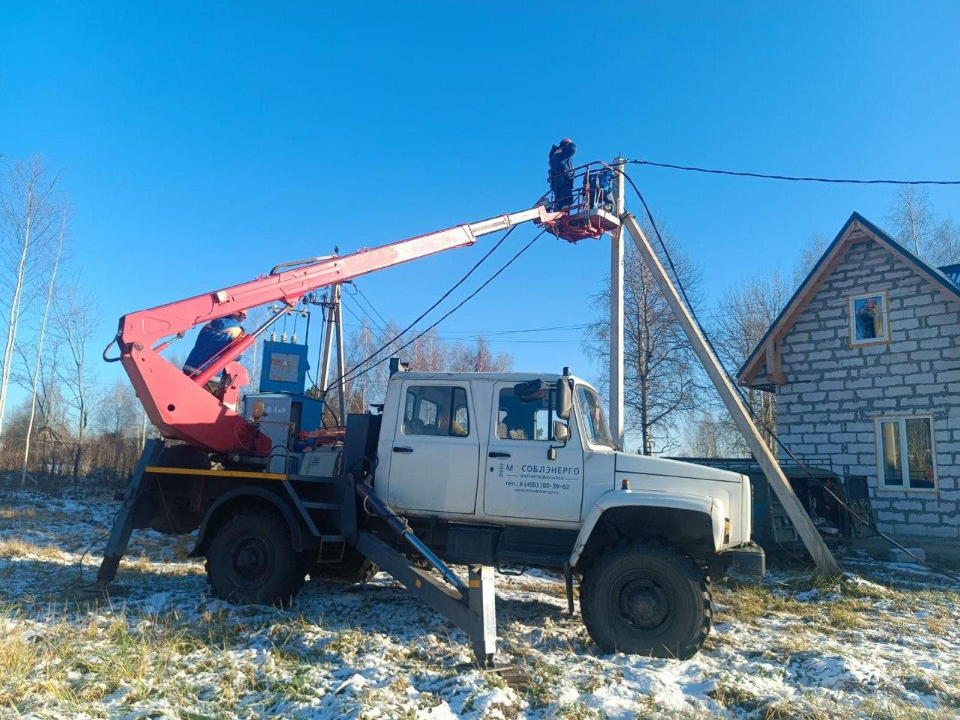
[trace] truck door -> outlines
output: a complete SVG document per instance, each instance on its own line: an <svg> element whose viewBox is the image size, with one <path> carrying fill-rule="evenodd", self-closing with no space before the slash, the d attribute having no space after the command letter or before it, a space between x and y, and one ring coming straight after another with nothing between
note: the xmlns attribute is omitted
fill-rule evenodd
<svg viewBox="0 0 960 720"><path fill-rule="evenodd" d="M485 462L484 512L491 516L577 522L580 518L583 486L583 453L575 422L569 423L571 436L565 446L554 440L553 423L557 418L555 412L555 391L551 390L542 399L523 401L519 398L512 383L498 383L494 386L493 415ZM547 459L550 446L556 446L556 460Z"/></svg>
<svg viewBox="0 0 960 720"><path fill-rule="evenodd" d="M387 503L399 509L443 513L475 513L479 470L479 433L473 422L472 405L469 398L469 383L412 380L404 382L401 391L402 400L393 440Z"/></svg>

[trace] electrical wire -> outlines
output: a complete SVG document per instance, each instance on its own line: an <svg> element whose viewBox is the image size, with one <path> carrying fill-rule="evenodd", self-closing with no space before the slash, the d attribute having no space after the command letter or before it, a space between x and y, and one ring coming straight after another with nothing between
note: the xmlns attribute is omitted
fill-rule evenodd
<svg viewBox="0 0 960 720"><path fill-rule="evenodd" d="M801 469L811 481L815 482L855 519L873 529L879 536L892 545L900 549L920 564L932 571L960 583L960 577L935 566L922 559L907 548L881 531L875 522L866 520L824 483L813 475L808 466L799 460L796 456L777 434L759 416L747 400L745 394L719 360L719 356L698 318L675 267L673 260L658 228L653 215L642 193L634 182L626 172L618 170L633 189L642 205L674 276L674 279L693 321L703 337L729 382L752 417L754 422L762 427Z"/></svg>
<svg viewBox="0 0 960 720"><path fill-rule="evenodd" d="M429 326L403 345L394 349L392 353L398 353L407 348L454 313L485 288L497 277L501 274L532 246L537 240L545 234L546 230L542 231L516 253L492 275L471 293ZM345 384L370 371L387 361L390 357L384 357L372 365L363 369L355 375L351 376L352 370L346 373L337 382ZM403 333L399 333L394 339L394 342L402 337ZM354 367L355 370L359 365Z"/></svg>
<svg viewBox="0 0 960 720"><path fill-rule="evenodd" d="M955 186L960 185L960 180L916 180L832 178L809 176L797 176L781 174L773 174L698 167L652 161L641 159L628 159L626 163L708 174L798 182L806 182L838 184L881 185L896 185L919 186L925 185L944 186Z"/></svg>
<svg viewBox="0 0 960 720"><path fill-rule="evenodd" d="M383 316L364 293L360 287L354 283L352 283L357 292L360 296L369 306L377 316L384 325L385 326L389 324L387 320Z"/></svg>
<svg viewBox="0 0 960 720"><path fill-rule="evenodd" d="M354 365L326 389L321 397L321 402L326 406L326 395L335 387L340 387L350 380L355 379L358 375L352 376L354 372L373 359L408 332L446 299L459 287L502 245L518 226L514 225L507 232L452 286L436 301L405 328L398 333L390 340L379 347L363 359ZM363 371L368 373L375 365Z"/></svg>
<svg viewBox="0 0 960 720"><path fill-rule="evenodd" d="M344 284L348 288L347 295L341 298L347 297L355 304L358 311L369 321L369 325L385 335L385 330L361 302L355 298L357 298L359 290L353 282L351 281ZM351 313L356 319L358 315ZM364 321L360 320L362 325ZM352 290L349 289L352 285Z"/></svg>
<svg viewBox="0 0 960 720"><path fill-rule="evenodd" d="M342 305L348 312L352 316L360 323L360 327L371 327L381 335L386 336L386 332L384 328L380 326L364 308L364 307L354 300L351 301L356 304L357 309L365 316L362 318L353 310L349 304L341 302ZM347 299L343 295L341 300Z"/></svg>

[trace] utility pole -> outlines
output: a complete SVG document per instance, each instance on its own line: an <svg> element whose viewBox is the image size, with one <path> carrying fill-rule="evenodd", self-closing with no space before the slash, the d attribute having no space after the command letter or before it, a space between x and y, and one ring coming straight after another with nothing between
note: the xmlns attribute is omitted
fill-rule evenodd
<svg viewBox="0 0 960 720"><path fill-rule="evenodd" d="M320 375L318 385L321 396L325 393L328 387L329 377L329 367L333 343L334 324L336 323L336 314L335 310L339 296L340 285L333 285L325 296L321 303L324 323L324 329Z"/></svg>
<svg viewBox="0 0 960 720"><path fill-rule="evenodd" d="M610 341L609 364L609 413L611 434L622 450L624 446L624 246L622 225L611 236L610 295ZM618 218L625 213L625 182L623 172L625 160L618 156L614 161L614 166L618 171L616 175L616 204L615 213Z"/></svg>
<svg viewBox="0 0 960 720"><path fill-rule="evenodd" d="M743 403L687 307L685 306L637 221L630 213L621 215L621 223L630 234L644 262L654 276L662 293L672 308L688 339L733 419L798 532L820 573L835 576L840 574L839 566L782 471L778 462L764 441Z"/></svg>
<svg viewBox="0 0 960 720"><path fill-rule="evenodd" d="M325 398L329 385L329 369L333 347L336 342L338 374L337 386L339 415L338 422L344 425L346 408L345 389L343 381L345 370L344 340L342 322L341 295L341 284L336 284L330 287L329 293L321 303L324 321L324 330L320 376L318 380L318 389L322 398Z"/></svg>
<svg viewBox="0 0 960 720"><path fill-rule="evenodd" d="M341 286L338 284L335 291L336 299L335 309L338 369L339 380L338 385L339 413L339 422L342 427L346 427L346 420L345 373L345 360L344 339L342 317L341 292Z"/></svg>

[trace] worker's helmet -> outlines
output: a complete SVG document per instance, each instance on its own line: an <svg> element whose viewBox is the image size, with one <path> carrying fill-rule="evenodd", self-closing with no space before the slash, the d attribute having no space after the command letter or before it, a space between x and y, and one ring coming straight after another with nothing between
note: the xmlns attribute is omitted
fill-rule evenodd
<svg viewBox="0 0 960 720"><path fill-rule="evenodd" d="M572 144L573 140L570 138L563 138L560 143L561 145L566 144Z"/></svg>
<svg viewBox="0 0 960 720"><path fill-rule="evenodd" d="M245 310L239 310L234 313L233 314L234 317L241 321L245 320L247 318L247 314Z"/></svg>

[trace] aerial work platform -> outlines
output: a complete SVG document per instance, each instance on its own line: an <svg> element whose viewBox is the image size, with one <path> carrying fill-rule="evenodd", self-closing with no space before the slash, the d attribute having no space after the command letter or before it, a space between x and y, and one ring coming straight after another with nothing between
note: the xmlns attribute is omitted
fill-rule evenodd
<svg viewBox="0 0 960 720"><path fill-rule="evenodd" d="M545 226L548 231L558 237L572 243L587 239L596 239L607 233L617 231L621 226L613 193L613 179L618 171L603 162L594 162L572 169L570 179L570 195L565 198L555 198L550 207L558 216Z"/></svg>

